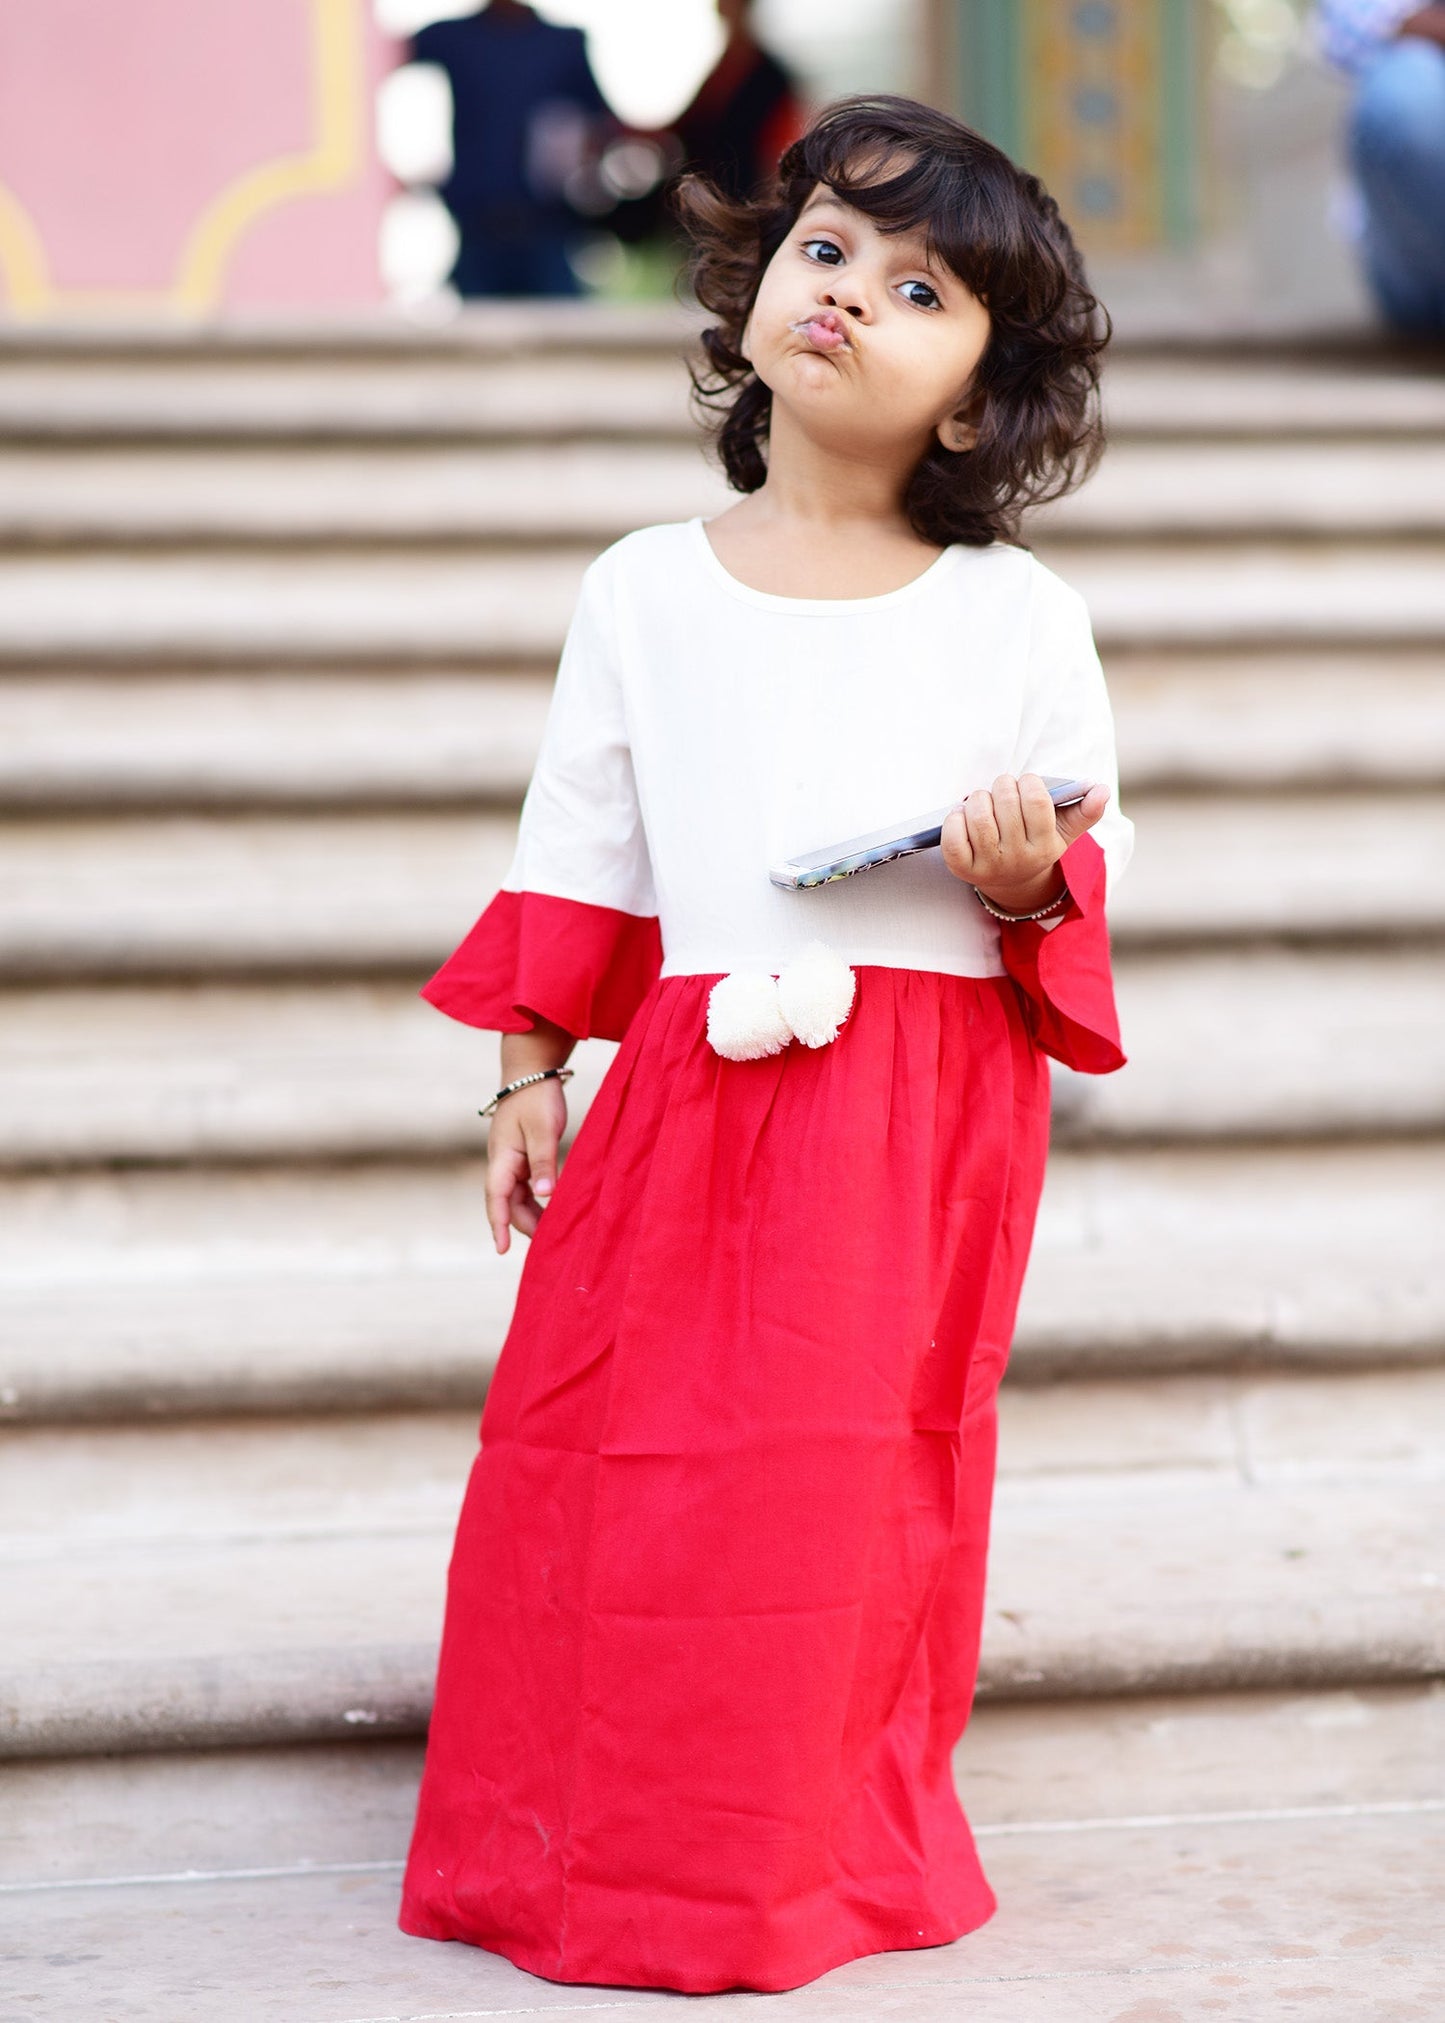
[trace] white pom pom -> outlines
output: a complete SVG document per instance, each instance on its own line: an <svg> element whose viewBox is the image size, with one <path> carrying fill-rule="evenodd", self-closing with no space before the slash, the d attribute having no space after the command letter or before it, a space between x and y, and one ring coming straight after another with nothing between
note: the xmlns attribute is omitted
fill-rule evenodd
<svg viewBox="0 0 1445 2023"><path fill-rule="evenodd" d="M707 1015L707 1036L716 1053L733 1060L759 1059L780 1052L792 1039L792 1029L779 1010L778 987L774 978L765 972L737 971L721 978L709 992Z"/></svg>
<svg viewBox="0 0 1445 2023"><path fill-rule="evenodd" d="M807 1046L816 1048L833 1041L852 1007L856 986L855 973L838 954L823 943L815 940L782 969L778 979L777 996L781 1012L793 1034Z"/></svg>

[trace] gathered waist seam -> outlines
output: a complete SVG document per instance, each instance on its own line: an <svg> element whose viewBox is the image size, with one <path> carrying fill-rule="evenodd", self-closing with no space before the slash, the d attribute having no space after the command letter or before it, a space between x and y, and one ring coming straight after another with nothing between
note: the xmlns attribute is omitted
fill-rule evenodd
<svg viewBox="0 0 1445 2023"><path fill-rule="evenodd" d="M854 971L881 970L902 974L936 976L952 980L982 983L1000 983L1011 981L1003 966L985 971L962 971L944 968L931 964L850 958L844 957ZM657 980L662 983L699 978L718 978L741 969L763 968L763 964L733 963L708 967L696 965L683 969L669 969L664 966ZM776 966L769 973L779 973Z"/></svg>

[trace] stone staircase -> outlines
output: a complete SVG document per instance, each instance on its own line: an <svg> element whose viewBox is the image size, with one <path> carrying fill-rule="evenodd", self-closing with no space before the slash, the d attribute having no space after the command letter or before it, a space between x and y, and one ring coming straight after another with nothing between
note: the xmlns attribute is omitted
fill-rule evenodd
<svg viewBox="0 0 1445 2023"><path fill-rule="evenodd" d="M672 319L576 307L491 314L441 334L3 337L0 343L0 1417L0 1898L20 2016L296 2023L529 2011L547 1988L468 1950L410 1946L391 1931L455 1509L526 1244L494 1256L482 1213L477 1097L495 1086L495 1041L440 1020L414 993L502 875L580 569L628 526L715 509L725 495L692 446ZM1056 1152L1007 1397L982 1705L958 1768L1005 1910L964 1947L885 1962L910 2017L1113 2018L1407 2017L1445 2008L1439 1938L1445 1475L1445 1019L1445 376L1385 355L1123 354L1111 371L1112 452L1090 488L1037 522L1038 550L1088 596L1114 693L1138 856L1116 904L1128 1070L1099 1083L1058 1076ZM869 2014L868 1963L779 2001L801 2018ZM571 1091L580 1114L613 1049L589 1043ZM568 2001L629 2011L666 1999L596 1989Z"/></svg>

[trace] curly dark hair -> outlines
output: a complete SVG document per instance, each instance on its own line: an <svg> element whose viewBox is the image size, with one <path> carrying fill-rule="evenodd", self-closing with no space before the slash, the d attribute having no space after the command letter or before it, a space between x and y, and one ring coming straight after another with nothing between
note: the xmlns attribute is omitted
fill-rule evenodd
<svg viewBox="0 0 1445 2023"><path fill-rule="evenodd" d="M740 349L764 270L820 182L887 231L922 230L930 252L962 280L989 312L993 329L974 378L972 416L979 433L971 450L950 452L935 440L914 471L904 503L918 536L935 545L1017 542L1023 509L1060 497L1088 476L1105 446L1099 407L1100 357L1113 331L1109 316L1087 285L1080 253L1053 197L995 146L953 117L903 97L883 94L846 97L827 106L782 157L774 183L748 202L734 202L698 173L683 175L672 188L671 204L692 246L687 276L699 304L718 320L700 336L707 365L690 368L695 401L732 488L750 493L764 484L772 396Z"/></svg>

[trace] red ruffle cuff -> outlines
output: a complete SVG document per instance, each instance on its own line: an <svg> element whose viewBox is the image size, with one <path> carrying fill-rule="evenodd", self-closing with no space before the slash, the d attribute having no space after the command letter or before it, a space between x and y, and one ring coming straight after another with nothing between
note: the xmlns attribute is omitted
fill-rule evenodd
<svg viewBox="0 0 1445 2023"><path fill-rule="evenodd" d="M587 902L535 892L499 890L461 943L423 987L420 994L436 1008L463 1023L503 1033L531 1031L540 1017L581 1039L592 1037L619 1040L661 970L662 948L659 920Z"/></svg>
<svg viewBox="0 0 1445 2023"><path fill-rule="evenodd" d="M1025 1014L1033 1038L1042 1051L1069 1068L1088 1074L1110 1073L1125 1064L1115 1000L1105 908L1106 869L1104 855L1092 836L1085 834L1071 844L1059 862L1071 897L1058 925L1048 929L1034 922L1005 925L1001 931L1001 952L1007 972L1023 993Z"/></svg>

